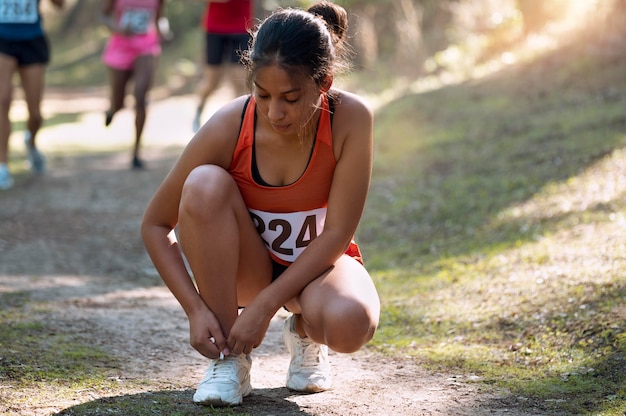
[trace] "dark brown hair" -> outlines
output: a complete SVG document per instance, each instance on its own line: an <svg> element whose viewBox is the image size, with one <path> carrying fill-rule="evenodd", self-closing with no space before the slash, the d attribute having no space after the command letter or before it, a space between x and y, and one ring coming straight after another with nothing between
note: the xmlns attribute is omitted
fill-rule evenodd
<svg viewBox="0 0 626 416"><path fill-rule="evenodd" d="M347 68L347 52L348 48L345 42L348 20L346 11L343 7L327 1L322 1L313 5L306 11L292 8L280 9L272 14L260 24L253 36L250 47L242 58L248 69L250 77L260 68L275 64L290 72L299 71L309 77L318 87L322 85L328 75L332 75L343 69Z"/></svg>

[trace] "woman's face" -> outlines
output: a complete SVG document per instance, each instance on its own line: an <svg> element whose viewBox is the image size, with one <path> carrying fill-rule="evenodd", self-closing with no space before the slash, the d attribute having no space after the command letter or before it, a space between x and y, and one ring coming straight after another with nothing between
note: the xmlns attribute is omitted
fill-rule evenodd
<svg viewBox="0 0 626 416"><path fill-rule="evenodd" d="M321 94L312 82L294 82L294 77L282 68L276 65L271 65L258 69L253 79L254 93L257 103L257 109L260 115L268 121L275 132L285 136L292 135L297 135L304 130L313 117L320 104Z"/></svg>

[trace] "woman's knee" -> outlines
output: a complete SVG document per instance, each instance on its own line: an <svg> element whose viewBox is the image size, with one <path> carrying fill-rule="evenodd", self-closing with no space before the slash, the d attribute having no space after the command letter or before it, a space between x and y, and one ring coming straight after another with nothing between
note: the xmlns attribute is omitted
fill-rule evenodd
<svg viewBox="0 0 626 416"><path fill-rule="evenodd" d="M135 106L135 110L138 111L144 112L147 110L148 104L147 91L142 91L138 93L136 93L134 98Z"/></svg>
<svg viewBox="0 0 626 416"><path fill-rule="evenodd" d="M355 260L344 255L337 262L332 270L326 275L315 281L304 290L299 299L302 312L306 322L308 321L310 333L319 342L324 342L335 351L347 353L356 351L372 339L378 324L380 311L380 301L375 286L365 268Z"/></svg>
<svg viewBox="0 0 626 416"><path fill-rule="evenodd" d="M325 313L324 323L326 323L325 334L327 345L336 352L347 353L355 352L372 339L378 324L378 315L377 308L362 303L349 300L345 300L335 305L327 305Z"/></svg>
<svg viewBox="0 0 626 416"><path fill-rule="evenodd" d="M228 197L228 193L232 190L233 184L232 177L221 167L214 165L203 165L195 168L188 176L183 186L182 190L180 206L180 213L184 215L206 215L218 207L224 206Z"/></svg>

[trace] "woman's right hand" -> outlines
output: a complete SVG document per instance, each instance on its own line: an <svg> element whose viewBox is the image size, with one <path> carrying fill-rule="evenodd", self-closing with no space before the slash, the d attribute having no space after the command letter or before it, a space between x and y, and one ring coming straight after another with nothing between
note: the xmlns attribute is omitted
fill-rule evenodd
<svg viewBox="0 0 626 416"><path fill-rule="evenodd" d="M214 314L210 310L206 307L189 315L190 337L190 345L203 356L212 359L222 358L229 354L227 343L222 331L219 323Z"/></svg>

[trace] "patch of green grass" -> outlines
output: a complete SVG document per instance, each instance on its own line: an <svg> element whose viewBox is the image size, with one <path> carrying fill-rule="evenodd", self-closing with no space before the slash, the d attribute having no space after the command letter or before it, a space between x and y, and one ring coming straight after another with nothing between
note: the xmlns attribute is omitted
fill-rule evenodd
<svg viewBox="0 0 626 416"><path fill-rule="evenodd" d="M380 328L371 346L380 351L411 356L426 366L440 371L472 373L485 383L508 389L513 397L525 397L546 413L621 415L626 407L626 348L624 344L626 313L623 303L626 293L623 231L626 220L623 174L626 163L626 82L623 77L624 59L611 57L592 59L576 50L565 48L557 54L485 79L420 94L407 95L381 109L377 115L374 174L371 192L358 236L368 266L373 273L383 304ZM547 69L556 58L560 67Z"/></svg>
<svg viewBox="0 0 626 416"><path fill-rule="evenodd" d="M196 405L190 400L193 393L185 387L169 383L165 385L151 380L128 380L119 377L124 364L94 345L87 335L64 331L49 325L46 317L51 311L46 304L32 301L27 292L0 293L0 383L5 390L1 391L2 404L1 409L10 412L14 410L21 414L29 409L49 406L53 402L55 407L65 408L58 415L146 415L151 414L184 415L206 415L208 410L212 415L237 416L250 416L250 414L237 409L204 407Z"/></svg>
<svg viewBox="0 0 626 416"><path fill-rule="evenodd" d="M31 301L26 292L15 293L4 293L0 299L0 379L3 389L3 410L18 409L20 414L30 407L49 406L50 402L71 404L77 401L93 400L94 395L99 397L106 396L112 392L126 391L131 392L146 390L142 380L122 381L117 377L121 364L113 357L96 347L87 336L69 333L48 325L46 317L49 311L46 305ZM103 414L98 412L86 414Z"/></svg>
<svg viewBox="0 0 626 416"><path fill-rule="evenodd" d="M41 382L71 386L79 386L106 381L110 369L118 368L118 364L114 359L95 347L86 339L60 332L46 325L45 314L38 315L31 312L28 317L25 313L8 308L3 310L0 314L0 379L16 386L27 386Z"/></svg>

